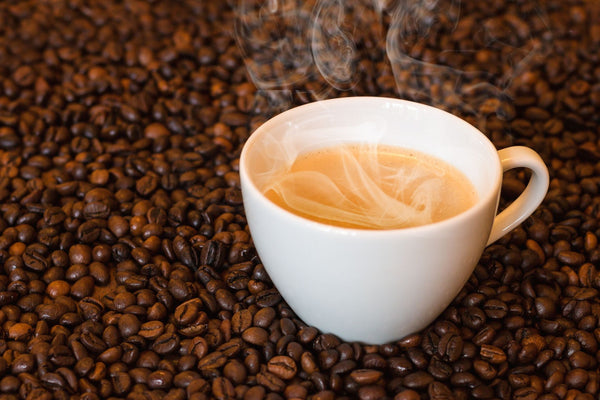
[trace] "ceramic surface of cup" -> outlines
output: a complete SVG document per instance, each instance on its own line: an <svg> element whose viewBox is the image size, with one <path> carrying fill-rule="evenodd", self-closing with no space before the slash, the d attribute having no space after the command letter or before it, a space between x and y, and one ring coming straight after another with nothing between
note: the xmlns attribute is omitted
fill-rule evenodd
<svg viewBox="0 0 600 400"><path fill-rule="evenodd" d="M289 110L269 120L253 133L244 147L240 162L240 174L245 211L255 247L268 273L285 300L306 323L350 341L383 343L399 339L428 325L446 308L468 279L487 244L512 229L531 214L544 198L548 185L548 174L544 163L532 150L518 147L497 151L485 135L461 119L441 110L424 105L396 99L365 97L352 97L312 103ZM370 230L342 228L311 221L291 213L270 202L259 190L257 184L262 171L289 157L270 157L279 152L303 152L347 142L369 142L414 149L437 157L456 167L466 175L476 188L479 199L473 207L454 217L435 223L406 229ZM504 212L496 217L503 171L518 166L530 168L533 172L528 189Z"/></svg>

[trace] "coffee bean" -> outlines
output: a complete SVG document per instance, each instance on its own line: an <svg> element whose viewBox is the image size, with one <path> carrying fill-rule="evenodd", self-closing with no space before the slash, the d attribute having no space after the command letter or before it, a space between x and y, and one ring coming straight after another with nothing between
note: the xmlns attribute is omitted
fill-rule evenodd
<svg viewBox="0 0 600 400"><path fill-rule="evenodd" d="M224 376L231 381L234 385L242 385L245 381L247 377L246 370L243 363L238 360L232 360L227 363L223 369Z"/></svg>
<svg viewBox="0 0 600 400"><path fill-rule="evenodd" d="M227 399L231 399L235 397L235 391L233 386L231 382L226 378L222 377L218 377L213 381L212 386L212 393L215 398L221 400Z"/></svg>
<svg viewBox="0 0 600 400"><path fill-rule="evenodd" d="M485 344L481 346L480 354L483 359L493 364L500 364L506 360L506 355L503 350L494 346Z"/></svg>
<svg viewBox="0 0 600 400"><path fill-rule="evenodd" d="M210 240L205 243L202 249L199 261L200 264L213 266L215 268L220 268L225 261L225 252L226 250L224 244L218 241Z"/></svg>
<svg viewBox="0 0 600 400"><path fill-rule="evenodd" d="M452 375L450 382L454 385L461 387L473 387L479 385L480 381L474 375L469 372L457 372Z"/></svg>
<svg viewBox="0 0 600 400"><path fill-rule="evenodd" d="M12 371L11 369L12 374L19 375L17 374L32 372L34 368L35 362L34 356L30 354L21 354L14 359L12 363Z"/></svg>
<svg viewBox="0 0 600 400"><path fill-rule="evenodd" d="M365 369L358 369L351 372L350 376L354 381L360 385L366 385L375 383L383 377L383 373L381 371Z"/></svg>
<svg viewBox="0 0 600 400"><path fill-rule="evenodd" d="M70 289L70 292L73 297L80 299L90 296L93 292L94 288L94 281L93 277L89 276L84 276L79 279L75 282L73 284Z"/></svg>
<svg viewBox="0 0 600 400"><path fill-rule="evenodd" d="M403 384L407 387L413 389L417 389L424 388L434 381L433 377L429 374L423 371L417 371L406 375L403 379Z"/></svg>
<svg viewBox="0 0 600 400"><path fill-rule="evenodd" d="M191 268L196 268L199 264L197 254L190 244L181 236L177 236L173 241L172 244L175 255L179 260L187 266Z"/></svg>
<svg viewBox="0 0 600 400"><path fill-rule="evenodd" d="M232 325L232 329L234 332L239 334L251 326L253 317L250 311L246 309L237 312L233 314L231 321Z"/></svg>
<svg viewBox="0 0 600 400"><path fill-rule="evenodd" d="M106 343L92 332L84 332L80 337L81 343L89 350L95 353L99 353L104 351L107 347Z"/></svg>
<svg viewBox="0 0 600 400"><path fill-rule="evenodd" d="M85 319L90 320L95 320L97 321L101 319L102 314L104 307L101 302L93 298L89 297L85 297L79 301L79 307Z"/></svg>
<svg viewBox="0 0 600 400"><path fill-rule="evenodd" d="M26 340L30 337L33 332L33 328L29 324L23 323L17 323L13 325L8 329L8 337L13 340L21 341L22 340Z"/></svg>
<svg viewBox="0 0 600 400"><path fill-rule="evenodd" d="M267 370L275 375L280 378L285 380L293 378L297 372L297 367L295 361L289 357L285 356L277 356L269 360L267 364Z"/></svg>
<svg viewBox="0 0 600 400"><path fill-rule="evenodd" d="M159 354L166 354L170 353L174 351L178 348L179 344L179 337L171 333L166 333L159 336L155 339L151 348Z"/></svg>
<svg viewBox="0 0 600 400"><path fill-rule="evenodd" d="M119 318L118 325L119 330L121 335L125 338L136 334L140 331L141 324L139 320L135 315L131 314L125 314Z"/></svg>
<svg viewBox="0 0 600 400"><path fill-rule="evenodd" d="M206 356L199 360L198 367L201 371L205 369L208 370L221 368L227 362L227 358L222 352L217 351L212 353L206 355Z"/></svg>
<svg viewBox="0 0 600 400"><path fill-rule="evenodd" d="M0 147L7 149L17 147L21 143L21 139L13 129L4 125L0 130Z"/></svg>
<svg viewBox="0 0 600 400"><path fill-rule="evenodd" d="M477 374L482 378L486 380L490 380L494 378L497 374L497 370L490 363L483 360L476 360L473 362L473 366Z"/></svg>
<svg viewBox="0 0 600 400"><path fill-rule="evenodd" d="M586 370L579 368L575 368L568 372L565 376L565 382L571 387L576 389L580 389L584 387L588 381L589 378L588 373Z"/></svg>
<svg viewBox="0 0 600 400"><path fill-rule="evenodd" d="M237 355L243 348L243 343L242 339L238 338L233 338L228 341L224 343L217 347L217 351L219 351L226 355L227 357L231 357Z"/></svg>
<svg viewBox="0 0 600 400"><path fill-rule="evenodd" d="M421 398L418 392L414 390L410 389L406 389L396 394L396 395L393 400L416 400Z"/></svg>
<svg viewBox="0 0 600 400"><path fill-rule="evenodd" d="M112 385L116 394L121 395L125 394L129 391L132 384L132 381L129 374L125 372L117 372L112 378Z"/></svg>
<svg viewBox="0 0 600 400"><path fill-rule="evenodd" d="M30 85L34 83L35 79L35 73L32 67L28 65L26 65L18 68L14 73L13 77L17 85L25 87Z"/></svg>
<svg viewBox="0 0 600 400"><path fill-rule="evenodd" d="M38 246L28 246L23 255L23 261L25 266L36 272L42 272L48 268L48 261L45 255L42 247Z"/></svg>
<svg viewBox="0 0 600 400"><path fill-rule="evenodd" d="M262 328L258 327L251 327L247 329L242 333L242 338L247 342L256 345L263 346L267 343L268 339L268 335L267 331Z"/></svg>
<svg viewBox="0 0 600 400"><path fill-rule="evenodd" d="M261 372L257 374L256 379L257 383L263 386L272 391L279 392L283 391L285 387L285 382L274 374L268 371L266 372Z"/></svg>
<svg viewBox="0 0 600 400"><path fill-rule="evenodd" d="M480 399L489 398L493 397L494 393L494 391L490 386L482 384L476 386L473 390L472 394L474 398ZM515 394L516 396L516 392L515 390Z"/></svg>
<svg viewBox="0 0 600 400"><path fill-rule="evenodd" d="M66 387L66 383L64 379L59 374L51 372L47 372L41 376L41 381L44 386L53 389L61 389Z"/></svg>
<svg viewBox="0 0 600 400"><path fill-rule="evenodd" d="M146 339L153 340L159 337L164 331L164 326L163 322L157 320L155 321L149 321L142 324L139 329L138 334Z"/></svg>
<svg viewBox="0 0 600 400"><path fill-rule="evenodd" d="M452 398L453 394L451 390L444 384L440 382L432 382L428 387L427 391L431 399L439 399ZM480 397L475 397L478 398Z"/></svg>
<svg viewBox="0 0 600 400"><path fill-rule="evenodd" d="M166 389L171 387L173 376L171 372L163 370L158 370L149 374L147 378L147 383L149 388L154 389Z"/></svg>
<svg viewBox="0 0 600 400"><path fill-rule="evenodd" d="M344 360L340 361L333 366L331 368L331 373L334 374L342 375L352 371L357 367L357 363L353 360L349 359Z"/></svg>
<svg viewBox="0 0 600 400"><path fill-rule="evenodd" d="M444 380L450 378L453 372L452 366L440 359L435 355L431 360L427 368L427 372L428 372L435 378Z"/></svg>
<svg viewBox="0 0 600 400"><path fill-rule="evenodd" d="M463 347L463 342L461 337L453 333L448 333L440 338L438 345L438 353L442 356L448 361L452 362L458 360L462 353Z"/></svg>

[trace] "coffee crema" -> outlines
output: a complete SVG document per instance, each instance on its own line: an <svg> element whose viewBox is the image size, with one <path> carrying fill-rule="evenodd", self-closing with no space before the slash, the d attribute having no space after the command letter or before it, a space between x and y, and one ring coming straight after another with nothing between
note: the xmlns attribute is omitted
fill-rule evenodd
<svg viewBox="0 0 600 400"><path fill-rule="evenodd" d="M463 173L445 161L424 153L396 146L369 144L343 144L337 146L318 149L300 155L287 167L273 173L272 177L262 190L266 197L279 206L295 214L314 221L341 227L378 230L407 228L434 223L450 218L472 207L477 202L477 194L473 185Z"/></svg>

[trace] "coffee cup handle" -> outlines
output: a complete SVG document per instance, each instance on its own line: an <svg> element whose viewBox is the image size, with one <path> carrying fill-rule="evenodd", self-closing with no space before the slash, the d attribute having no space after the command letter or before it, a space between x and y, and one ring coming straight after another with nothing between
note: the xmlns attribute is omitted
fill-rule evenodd
<svg viewBox="0 0 600 400"><path fill-rule="evenodd" d="M545 164L539 155L531 149L523 146L514 146L497 151L503 170L506 171L510 169L522 167L530 169L532 173L530 180L525 190L505 209L495 217L489 238L486 246L491 244L512 230L530 216L541 203L545 197L549 184L549 176L547 168Z"/></svg>

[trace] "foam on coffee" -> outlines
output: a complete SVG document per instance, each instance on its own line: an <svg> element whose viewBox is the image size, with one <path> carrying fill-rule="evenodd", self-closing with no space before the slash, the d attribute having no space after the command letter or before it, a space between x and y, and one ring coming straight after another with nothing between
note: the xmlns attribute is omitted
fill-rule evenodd
<svg viewBox="0 0 600 400"><path fill-rule="evenodd" d="M310 151L300 154L290 163L270 173L268 177L263 176L261 189L267 198L286 210L312 220L336 226L364 229L396 229L424 225L447 219L468 209L476 202L477 194L472 184L462 172L444 161L420 152L393 146L370 144L345 144Z"/></svg>

